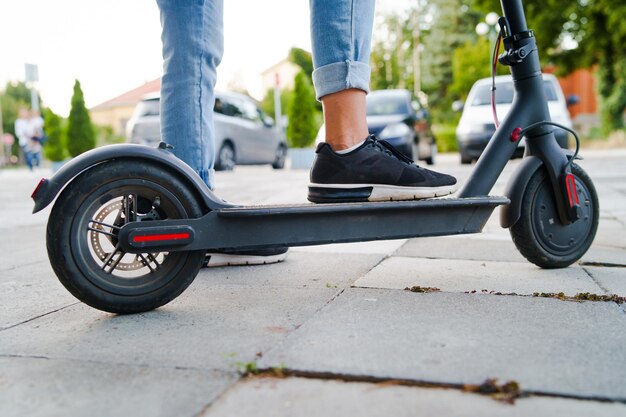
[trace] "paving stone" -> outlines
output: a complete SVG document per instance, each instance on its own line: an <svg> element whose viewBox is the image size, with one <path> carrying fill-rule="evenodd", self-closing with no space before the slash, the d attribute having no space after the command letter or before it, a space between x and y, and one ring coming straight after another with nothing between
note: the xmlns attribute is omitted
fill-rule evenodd
<svg viewBox="0 0 626 417"><path fill-rule="evenodd" d="M580 266L574 266L564 269L543 270L527 262L523 263L412 258L393 256L383 261L366 275L355 282L354 286L361 287L401 289L414 286L435 287L443 291L453 292L480 291L484 290L505 293L530 294L537 292L563 292L568 295L574 295L580 292L600 293L601 289L596 284Z"/></svg>
<svg viewBox="0 0 626 417"><path fill-rule="evenodd" d="M602 218L599 223L597 233L593 244L626 249L626 229L623 224L623 223L617 220L608 218Z"/></svg>
<svg viewBox="0 0 626 417"><path fill-rule="evenodd" d="M583 264L607 264L622 265L626 266L626 250L617 248L606 247L594 244L585 255L581 258L580 262Z"/></svg>
<svg viewBox="0 0 626 417"><path fill-rule="evenodd" d="M626 349L625 314L615 303L593 302L571 302L530 297L440 293L422 294L391 290L348 289L263 358L260 365L266 367L283 366L288 369L339 375L343 374L446 383L481 383L488 378L518 381L524 390L588 397L600 397L626 401Z"/></svg>
<svg viewBox="0 0 626 417"><path fill-rule="evenodd" d="M3 271L14 269L18 267L44 261L48 262L45 238L45 225L40 224L10 229L4 229L0 228L0 278L4 275Z"/></svg>
<svg viewBox="0 0 626 417"><path fill-rule="evenodd" d="M78 301L66 290L58 280L47 260L33 264L4 271L0 271L0 329L6 328L72 304Z"/></svg>
<svg viewBox="0 0 626 417"><path fill-rule="evenodd" d="M73 306L0 332L0 355L36 356L141 365L190 367L231 371L257 358L257 353L265 351L282 339L291 331L299 326L336 294L336 289L247 288L241 286L217 287L210 283L197 280L188 290L170 304L154 311L136 315L120 316L104 313L81 304Z"/></svg>
<svg viewBox="0 0 626 417"><path fill-rule="evenodd" d="M597 267L585 266L585 269L601 287L610 294L617 294L622 296L626 296L626 268L618 267L613 267L609 268L603 267Z"/></svg>
<svg viewBox="0 0 626 417"><path fill-rule="evenodd" d="M388 416L401 417L440 416L475 417L525 416L544 417L564 416L577 417L599 416L612 417L623 416L626 412L626 405L617 403L605 403L558 398L534 397L517 400L513 406L487 397L449 389L420 388L394 385L297 378L278 379L274 378L252 378L240 381L201 415L205 417L255 416L290 417L296 415L302 417Z"/></svg>
<svg viewBox="0 0 626 417"><path fill-rule="evenodd" d="M76 417L89 416L93 417L194 416L237 379L237 374L189 369L157 368L38 358L13 358L0 357L0 414L4 417L44 417L53 416Z"/></svg>
<svg viewBox="0 0 626 417"><path fill-rule="evenodd" d="M348 243L298 247L292 248L291 251L298 252L333 253L334 254L374 254L391 255L404 245L408 241L405 239L401 239L399 240L376 241L366 242Z"/></svg>
<svg viewBox="0 0 626 417"><path fill-rule="evenodd" d="M216 284L237 285L244 285L248 287L260 287L325 288L339 288L351 285L359 278L363 276L382 260L385 255L379 254L349 254L311 253L298 251L291 249L287 259L281 263L269 265L230 267L214 267L202 269L196 279Z"/></svg>
<svg viewBox="0 0 626 417"><path fill-rule="evenodd" d="M511 240L510 236L506 233L497 235L489 234L487 238L483 235L476 235L424 238L411 239L396 252L393 254L397 256L427 258L434 258L480 260L522 262L526 262L525 258L520 254Z"/></svg>

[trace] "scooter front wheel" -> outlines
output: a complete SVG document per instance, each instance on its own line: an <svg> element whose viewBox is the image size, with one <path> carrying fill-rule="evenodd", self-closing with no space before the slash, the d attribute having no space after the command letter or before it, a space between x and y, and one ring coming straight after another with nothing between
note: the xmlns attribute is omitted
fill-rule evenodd
<svg viewBox="0 0 626 417"><path fill-rule="evenodd" d="M64 190L57 200L50 215L47 230L47 249L52 266L61 283L78 299L93 307L104 311L122 314L143 312L162 306L180 295L191 283L197 274L204 258L204 251L129 254L122 250L117 238L121 226L130 222L200 217L203 213L202 207L188 185L158 164L117 160L100 164L79 175Z"/></svg>
<svg viewBox="0 0 626 417"><path fill-rule="evenodd" d="M579 260L586 253L593 241L598 225L600 212L597 193L590 177L580 166L572 163L572 172L574 176L579 200L582 210L582 215L580 219L565 226L559 220L552 186L545 169L541 168L534 173L529 182L524 193L522 203L521 216L517 223L510 228L511 235L516 246L523 256L533 263L543 268L560 268L568 266Z"/></svg>

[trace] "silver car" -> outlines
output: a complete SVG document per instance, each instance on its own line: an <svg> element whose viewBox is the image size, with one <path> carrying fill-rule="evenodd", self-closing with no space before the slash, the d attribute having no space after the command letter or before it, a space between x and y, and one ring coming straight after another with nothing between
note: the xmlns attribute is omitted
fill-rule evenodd
<svg viewBox="0 0 626 417"><path fill-rule="evenodd" d="M247 96L235 93L216 93L216 100L214 110L215 136L215 143L217 151L215 170L232 170L235 165L258 164L271 164L273 168L280 169L284 167L287 150L287 146L283 134L275 128L273 119L262 112L255 101ZM137 106L132 117L127 124L127 138L129 142L151 146L155 146L161 141L160 124L160 98L157 93L144 98Z"/></svg>

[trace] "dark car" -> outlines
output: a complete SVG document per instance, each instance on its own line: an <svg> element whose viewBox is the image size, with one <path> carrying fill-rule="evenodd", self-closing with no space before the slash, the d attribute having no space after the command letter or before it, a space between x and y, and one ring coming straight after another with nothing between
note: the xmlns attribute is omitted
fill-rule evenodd
<svg viewBox="0 0 626 417"><path fill-rule="evenodd" d="M367 120L369 132L376 135L379 139L386 141L411 159L424 161L430 165L434 163L436 152L436 145L435 138L432 132L429 115L418 99L409 90L378 90L370 93L367 97Z"/></svg>
<svg viewBox="0 0 626 417"><path fill-rule="evenodd" d="M435 138L432 132L429 114L419 101L409 90L382 90L372 91L366 98L367 114L367 121L369 133L376 135L378 139L384 140L406 156L414 160L423 160L430 165L434 163L436 152L436 145ZM316 139L316 143L323 142L325 138L325 126L322 124Z"/></svg>

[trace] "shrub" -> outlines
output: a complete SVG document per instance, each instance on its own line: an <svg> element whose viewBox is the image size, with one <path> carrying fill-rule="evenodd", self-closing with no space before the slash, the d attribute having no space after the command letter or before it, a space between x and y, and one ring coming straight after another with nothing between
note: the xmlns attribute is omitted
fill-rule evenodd
<svg viewBox="0 0 626 417"><path fill-rule="evenodd" d="M44 147L44 154L47 159L54 162L64 161L66 155L64 133L61 118L48 108L44 110L44 122L45 132L48 138Z"/></svg>
<svg viewBox="0 0 626 417"><path fill-rule="evenodd" d="M433 125L433 132L436 138L437 146L439 152L454 152L458 151L458 144L456 140L456 127L453 125Z"/></svg>
<svg viewBox="0 0 626 417"><path fill-rule="evenodd" d="M74 91L71 101L71 107L68 124L67 137L67 147L69 154L73 157L77 156L95 147L96 142L94 129L87 109L85 105L83 93L79 81L75 80Z"/></svg>
<svg viewBox="0 0 626 417"><path fill-rule="evenodd" d="M288 107L289 124L287 131L289 146L296 148L303 148L311 146L314 142L317 133L316 120L316 102L315 95L312 84L303 70L296 75L293 94Z"/></svg>

